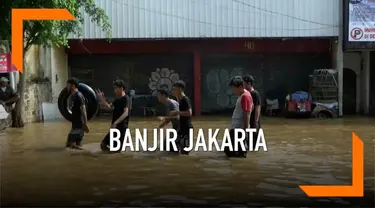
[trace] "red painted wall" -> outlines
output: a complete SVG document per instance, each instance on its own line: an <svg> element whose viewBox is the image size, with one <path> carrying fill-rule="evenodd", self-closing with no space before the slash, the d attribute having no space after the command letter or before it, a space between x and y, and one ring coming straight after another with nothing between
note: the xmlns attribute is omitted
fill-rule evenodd
<svg viewBox="0 0 375 208"><path fill-rule="evenodd" d="M201 83L200 79L201 75L201 55L208 54L251 53L302 53L307 52L326 53L330 52L330 39L289 39L285 40L277 39L201 39L199 40L137 40L127 41L113 40L109 42L105 40L70 40L69 42L70 48L66 49L68 54L143 54L178 53L188 53L194 55L194 107L196 115L200 115L201 105Z"/></svg>
<svg viewBox="0 0 375 208"><path fill-rule="evenodd" d="M66 51L71 54L86 54L90 53L97 54L120 54L163 53L193 53L198 50L201 53L238 53L261 52L285 53L312 52L329 52L330 48L330 41L327 39L310 39L312 40L302 39L289 40L269 39L245 40L238 39L234 40L226 39L209 39L205 40L154 40L142 41L138 40L132 41L119 41L117 40L110 42L103 40L85 40L81 42L80 40L73 40L69 41L70 48Z"/></svg>

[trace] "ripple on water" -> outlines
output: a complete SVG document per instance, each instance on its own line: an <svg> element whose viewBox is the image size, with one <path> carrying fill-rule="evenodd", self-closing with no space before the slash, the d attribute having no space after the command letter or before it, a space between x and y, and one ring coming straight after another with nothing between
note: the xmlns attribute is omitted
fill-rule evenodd
<svg viewBox="0 0 375 208"><path fill-rule="evenodd" d="M9 129L5 137L0 139L1 173L2 194L9 196L13 193L36 196L26 202L31 203L37 199L46 200L44 196L36 195L40 193L47 193L51 196L59 196L60 201L66 198L74 202L71 206L96 206L100 202L106 202L108 207L120 206L120 204L131 202L133 207L152 207L164 203L169 206L180 203L205 205L206 201L223 206L233 207L234 203L223 200L220 194L227 195L236 194L237 183L242 185L244 194L249 199L277 198L281 201L288 201L287 196L306 199L308 197L294 197L304 193L298 188L298 184L350 184L351 160L350 156L351 142L343 142L341 135L346 124L317 125L310 121L292 120L267 123L265 118L265 130L267 135L268 152L251 153L247 160L229 159L221 152L193 152L188 156L169 155L165 152L126 152L122 154L102 154L99 145L104 132L108 130L108 121L90 122L92 131L85 136L84 146L89 153L65 151L63 147L70 127L68 123L49 123L41 124L35 123L29 124L22 129ZM364 147L369 154L365 154L365 189L375 190L373 185L374 179L372 170L366 167L373 165L374 157L370 150L374 142L373 120L364 122L354 119L353 129L363 137ZM211 123L217 128L224 128L225 122L214 120L207 122L194 118L195 125L207 129L206 123ZM131 124L131 128L145 128L158 125L157 121L138 122L135 117ZM189 197L174 196L175 190L184 186L189 193ZM326 199L328 203L344 204L348 202L336 199ZM250 203L244 206L253 207L268 205L266 200L266 204ZM8 203L12 203L12 197L3 197ZM42 191L34 192L29 187L37 187ZM82 179L82 172L89 172L89 174ZM77 187L66 192L65 187ZM144 202L137 199L150 198ZM155 196L167 196L155 199ZM80 196L91 196L84 199ZM351 132L347 132L350 138Z"/></svg>
<svg viewBox="0 0 375 208"><path fill-rule="evenodd" d="M299 185L304 183L298 180L286 180L271 178L266 178L265 181L278 184L293 185Z"/></svg>
<svg viewBox="0 0 375 208"><path fill-rule="evenodd" d="M250 203L246 204L249 205L251 207L262 206L262 204L258 203Z"/></svg>
<svg viewBox="0 0 375 208"><path fill-rule="evenodd" d="M217 197L203 197L203 199L210 200L214 200L219 198Z"/></svg>
<svg viewBox="0 0 375 208"><path fill-rule="evenodd" d="M305 193L300 189L298 188L290 188L282 187L277 185L266 183L261 183L257 185L257 188L265 189L274 191L286 193L292 195L301 195Z"/></svg>
<svg viewBox="0 0 375 208"><path fill-rule="evenodd" d="M282 194L270 193L268 194L264 194L264 196L266 196L278 198L289 198L290 196L291 195Z"/></svg>
<svg viewBox="0 0 375 208"><path fill-rule="evenodd" d="M125 189L126 190L139 190L149 188L147 186L133 185L128 185L130 186L126 186Z"/></svg>
<svg viewBox="0 0 375 208"><path fill-rule="evenodd" d="M234 170L227 168L220 167L222 168L203 168L204 171L208 172L212 172L225 175L232 175L236 173Z"/></svg>
<svg viewBox="0 0 375 208"><path fill-rule="evenodd" d="M219 159L215 158L217 159L207 159L203 158L205 159L200 159L200 161L204 162L202 163L211 164L230 164L230 162L227 158Z"/></svg>
<svg viewBox="0 0 375 208"><path fill-rule="evenodd" d="M314 173L316 174L299 174L294 177L298 180L304 181L310 184L330 184L334 185L338 184L348 184L348 182L346 181L339 180L331 174L320 174Z"/></svg>
<svg viewBox="0 0 375 208"><path fill-rule="evenodd" d="M87 206L94 205L95 201L77 201L76 204L78 206Z"/></svg>
<svg viewBox="0 0 375 208"><path fill-rule="evenodd" d="M166 195L162 196L153 198L161 201L165 203L172 202L180 202L184 203L189 204L203 205L208 203L208 202L204 200L200 200L190 199L189 198L177 195Z"/></svg>
<svg viewBox="0 0 375 208"><path fill-rule="evenodd" d="M203 188L211 188L215 186L212 184L200 184L198 185L194 185L194 187Z"/></svg>

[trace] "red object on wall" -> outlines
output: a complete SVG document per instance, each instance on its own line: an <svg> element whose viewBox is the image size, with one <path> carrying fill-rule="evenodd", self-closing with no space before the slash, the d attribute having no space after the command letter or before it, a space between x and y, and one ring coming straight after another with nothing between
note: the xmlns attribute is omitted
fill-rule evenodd
<svg viewBox="0 0 375 208"><path fill-rule="evenodd" d="M8 54L0 54L0 73L4 73L15 72L16 70L16 69L11 62L11 57L10 53L6 53Z"/></svg>
<svg viewBox="0 0 375 208"><path fill-rule="evenodd" d="M283 53L318 52L326 53L330 51L330 41L327 39L296 39L292 40L270 39L258 39L254 40L244 39L211 39L203 40L149 40L145 41L141 40L125 41L112 40L111 42L104 40L70 40L69 43L70 48L66 49L69 54L141 54L166 53L193 53L197 51L202 54L207 53L268 53Z"/></svg>

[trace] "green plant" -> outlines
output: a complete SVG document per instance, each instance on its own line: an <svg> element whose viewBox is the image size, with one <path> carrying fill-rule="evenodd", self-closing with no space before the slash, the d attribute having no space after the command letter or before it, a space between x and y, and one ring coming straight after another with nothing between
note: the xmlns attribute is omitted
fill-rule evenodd
<svg viewBox="0 0 375 208"><path fill-rule="evenodd" d="M76 17L76 21L24 21L24 54L28 51L32 45L43 45L47 46L54 45L65 47L68 47L68 36L73 33L80 36L82 32L82 26L84 22L84 17L85 13L89 15L92 22L94 22L102 28L106 33L109 38L111 35L111 28L108 17L103 9L95 5L95 0L1 0L0 9L0 40L4 40L10 42L11 36L11 14L12 8L66 8ZM19 91L20 98L16 105L16 115L13 119L12 127L24 127L23 116L22 118L23 113L25 84L26 83L25 74L27 74L27 69L25 69L23 74L20 74Z"/></svg>

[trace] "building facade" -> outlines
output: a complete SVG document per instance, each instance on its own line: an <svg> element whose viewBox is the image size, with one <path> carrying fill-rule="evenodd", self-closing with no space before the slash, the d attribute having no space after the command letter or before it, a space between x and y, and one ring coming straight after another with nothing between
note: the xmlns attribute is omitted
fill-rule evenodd
<svg viewBox="0 0 375 208"><path fill-rule="evenodd" d="M135 90L133 113L137 115L144 113L144 109L157 105L153 96L158 88L170 89L173 82L180 79L187 83L187 94L192 98L193 110L196 115L226 111L234 106L235 98L228 87L228 81L231 76L251 74L255 77L255 84L263 98L277 98L282 102L286 94L296 90L309 90L309 77L315 69L338 68L338 74L340 111L369 113L371 108L370 84L370 74L370 68L375 68L374 61L370 67L370 52L355 52L343 53L340 25L342 18L341 4L339 0L282 0L132 0L96 0L97 4L105 10L109 16L112 26L111 42L107 42L105 33L86 17L82 38L72 34L67 51L69 75L74 76L93 87L102 89L108 96L112 97L111 81L115 78L122 78L127 82L130 88ZM364 59L368 64L364 67Z"/></svg>

